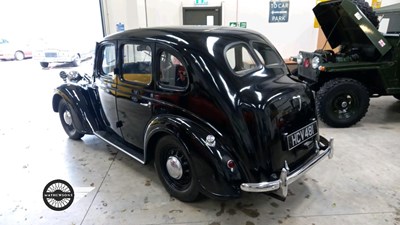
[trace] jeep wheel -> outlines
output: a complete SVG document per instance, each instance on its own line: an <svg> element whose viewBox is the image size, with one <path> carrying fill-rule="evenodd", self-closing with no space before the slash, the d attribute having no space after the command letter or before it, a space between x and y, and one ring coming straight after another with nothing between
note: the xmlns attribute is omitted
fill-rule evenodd
<svg viewBox="0 0 400 225"><path fill-rule="evenodd" d="M196 176L193 165L183 145L173 136L165 136L158 141L155 152L155 160L154 165L159 177L165 188L172 196L184 202L194 202L199 196L199 189Z"/></svg>
<svg viewBox="0 0 400 225"><path fill-rule="evenodd" d="M49 65L49 63L47 62L40 62L41 67L43 68L47 68Z"/></svg>
<svg viewBox="0 0 400 225"><path fill-rule="evenodd" d="M364 0L352 0L353 3L358 6L358 7L364 14L375 27L378 28L379 26L379 22L378 17L373 9L369 4L369 3Z"/></svg>
<svg viewBox="0 0 400 225"><path fill-rule="evenodd" d="M74 126L72 112L73 114L73 110L71 106L63 99L62 99L59 104L59 106L58 110L61 122L63 127L65 131L69 137L70 138L74 140L78 140L84 136L85 135L81 133L76 130Z"/></svg>
<svg viewBox="0 0 400 225"><path fill-rule="evenodd" d="M392 96L398 100L400 100L400 94L396 94Z"/></svg>
<svg viewBox="0 0 400 225"><path fill-rule="evenodd" d="M317 109L320 119L328 125L332 127L349 127L355 124L363 118L368 110L369 104L369 94L366 88L359 82L355 80L346 78L338 78L329 81L324 84L317 93Z"/></svg>

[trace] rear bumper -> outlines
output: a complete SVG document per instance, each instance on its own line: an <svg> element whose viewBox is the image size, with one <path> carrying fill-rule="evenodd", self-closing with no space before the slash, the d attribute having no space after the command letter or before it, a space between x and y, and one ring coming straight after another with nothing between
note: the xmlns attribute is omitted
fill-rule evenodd
<svg viewBox="0 0 400 225"><path fill-rule="evenodd" d="M240 187L242 191L249 192L269 192L274 191L281 190L281 195L286 198L288 191L288 185L292 183L298 179L303 175L310 169L323 159L327 157L332 158L333 156L333 140L332 138L328 141L324 138L320 136L320 140L318 153L316 155L294 171L290 172L287 165L281 170L281 174L279 179L272 181L256 183L242 183Z"/></svg>

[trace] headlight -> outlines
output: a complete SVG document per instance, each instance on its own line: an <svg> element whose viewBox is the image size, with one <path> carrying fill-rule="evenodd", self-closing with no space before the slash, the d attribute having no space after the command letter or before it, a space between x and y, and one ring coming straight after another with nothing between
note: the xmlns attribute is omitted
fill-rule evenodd
<svg viewBox="0 0 400 225"><path fill-rule="evenodd" d="M297 57L297 64L299 64L299 65L303 63L303 56L300 52Z"/></svg>
<svg viewBox="0 0 400 225"><path fill-rule="evenodd" d="M317 69L319 66L320 62L320 58L317 56L315 56L312 60L312 67L313 69Z"/></svg>

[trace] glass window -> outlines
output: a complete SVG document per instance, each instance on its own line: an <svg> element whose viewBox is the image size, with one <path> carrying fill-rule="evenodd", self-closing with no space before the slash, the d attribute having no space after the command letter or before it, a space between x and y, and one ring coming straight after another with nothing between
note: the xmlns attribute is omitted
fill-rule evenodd
<svg viewBox="0 0 400 225"><path fill-rule="evenodd" d="M102 69L102 74L113 75L116 63L115 46L113 45L108 45L103 48L103 52Z"/></svg>
<svg viewBox="0 0 400 225"><path fill-rule="evenodd" d="M159 80L161 84L167 86L180 89L186 88L188 84L188 77L187 70L186 68L178 57L173 54L169 53L170 52L163 51L160 56L160 65Z"/></svg>
<svg viewBox="0 0 400 225"><path fill-rule="evenodd" d="M241 44L237 44L229 48L225 53L227 61L231 69L239 74L243 74L244 71L250 70L256 67L256 64L253 58L250 54L248 50L245 46Z"/></svg>
<svg viewBox="0 0 400 225"><path fill-rule="evenodd" d="M123 57L122 74L122 78L127 81L132 82L139 83L147 85L151 83L152 79L152 69L151 67L152 63L151 48L149 45L141 44L125 44L123 48Z"/></svg>
<svg viewBox="0 0 400 225"><path fill-rule="evenodd" d="M267 67L279 65L283 65L284 62L283 61L281 58L273 49L266 45L261 43L254 43L253 46L255 51L260 59L261 62Z"/></svg>

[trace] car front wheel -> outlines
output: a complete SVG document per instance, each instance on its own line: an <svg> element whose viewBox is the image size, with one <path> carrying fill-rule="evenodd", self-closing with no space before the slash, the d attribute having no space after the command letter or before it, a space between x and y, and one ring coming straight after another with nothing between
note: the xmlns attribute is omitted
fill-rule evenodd
<svg viewBox="0 0 400 225"><path fill-rule="evenodd" d="M84 136L85 135L77 131L75 127L74 128L73 118L72 114L74 113L72 107L63 99L62 99L59 104L59 108L58 110L62 126L69 137L70 138L74 140L78 140Z"/></svg>
<svg viewBox="0 0 400 225"><path fill-rule="evenodd" d="M325 83L317 93L317 109L320 119L328 125L332 127L349 127L355 124L363 118L368 111L369 103L369 93L365 86L356 80L347 78L336 78Z"/></svg>
<svg viewBox="0 0 400 225"><path fill-rule="evenodd" d="M183 145L173 136L164 136L157 142L155 153L155 160L154 165L160 179L167 191L174 197L184 202L192 202L198 199L199 195L199 189L196 176L193 165L189 156Z"/></svg>
<svg viewBox="0 0 400 225"><path fill-rule="evenodd" d="M49 65L49 63L47 62L40 62L41 67L43 68L47 68Z"/></svg>

